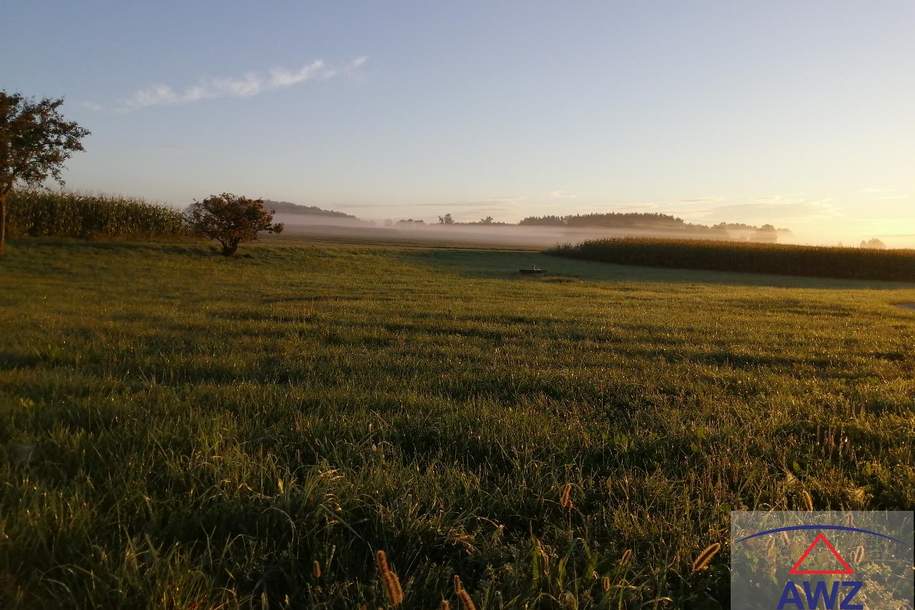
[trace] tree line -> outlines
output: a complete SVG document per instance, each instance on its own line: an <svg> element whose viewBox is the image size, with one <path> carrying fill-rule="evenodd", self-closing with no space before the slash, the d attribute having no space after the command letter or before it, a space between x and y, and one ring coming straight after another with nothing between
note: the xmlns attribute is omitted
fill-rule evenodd
<svg viewBox="0 0 915 610"><path fill-rule="evenodd" d="M84 151L82 140L91 133L74 121L67 121L60 112L64 99L30 99L20 94L0 90L0 255L4 255L11 203L15 205L15 227L24 233L31 235L59 235L81 237L130 235L193 234L220 242L224 256L234 254L242 242L255 239L260 232L279 233L284 229L282 224L273 222L274 211L267 209L263 200L223 193L192 204L184 213L139 201L120 198L91 197L72 194L48 195L39 191L49 180L64 185L62 174L66 162L74 152Z"/></svg>

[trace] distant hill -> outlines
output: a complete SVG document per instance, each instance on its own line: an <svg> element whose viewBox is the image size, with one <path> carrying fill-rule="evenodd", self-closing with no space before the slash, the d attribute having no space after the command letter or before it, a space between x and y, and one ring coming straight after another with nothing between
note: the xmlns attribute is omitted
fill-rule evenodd
<svg viewBox="0 0 915 610"><path fill-rule="evenodd" d="M293 214L315 216L319 216L331 218L338 218L357 219L354 215L332 210L326 210L315 206L298 204L290 202L280 201L264 200L264 205L269 209L273 209L276 213L287 214Z"/></svg>

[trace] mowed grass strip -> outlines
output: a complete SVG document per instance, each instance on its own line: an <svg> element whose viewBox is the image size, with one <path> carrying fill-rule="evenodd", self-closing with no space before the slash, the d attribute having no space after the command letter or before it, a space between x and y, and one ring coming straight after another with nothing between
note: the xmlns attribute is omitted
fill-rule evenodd
<svg viewBox="0 0 915 610"><path fill-rule="evenodd" d="M730 509L908 509L915 504L915 314L893 303L915 301L915 289L893 284L798 280L614 266L516 252L264 242L244 248L242 256L227 260L205 246L37 240L13 241L0 275L0 607L228 608L383 607L388 601L374 555L383 549L401 584L406 608L437 608L443 596L459 608L454 575L478 608L567 607L726 607ZM704 548L723 544L704 570L692 569ZM543 277L519 276L516 270L531 263L550 271Z"/></svg>
<svg viewBox="0 0 915 610"><path fill-rule="evenodd" d="M630 238L618 238L586 241L580 244L559 246L549 250L550 254L572 258L628 265L790 275L797 276L915 282L915 250L884 250L861 248L808 246L703 240L682 240Z"/></svg>

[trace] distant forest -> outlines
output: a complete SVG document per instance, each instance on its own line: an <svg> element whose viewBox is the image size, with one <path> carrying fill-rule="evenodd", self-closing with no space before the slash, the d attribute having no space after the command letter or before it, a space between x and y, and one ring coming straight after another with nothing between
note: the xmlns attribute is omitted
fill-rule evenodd
<svg viewBox="0 0 915 610"><path fill-rule="evenodd" d="M658 231L675 231L710 237L742 233L751 241L776 241L779 234L787 234L791 232L786 229L778 229L770 224L756 226L739 223L720 223L712 226L688 223L682 219L668 214L652 213L620 213L611 212L580 215L528 217L518 223L522 226L540 226L584 228L644 229Z"/></svg>

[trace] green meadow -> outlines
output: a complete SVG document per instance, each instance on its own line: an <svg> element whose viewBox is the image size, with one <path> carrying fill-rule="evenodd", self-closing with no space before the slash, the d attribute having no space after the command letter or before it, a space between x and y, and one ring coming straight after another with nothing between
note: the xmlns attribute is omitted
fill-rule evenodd
<svg viewBox="0 0 915 610"><path fill-rule="evenodd" d="M45 238L13 241L0 264L0 608L376 608L388 605L372 554L383 548L402 585L406 608L460 607L451 580L458 574L477 608L727 608L729 510L912 509L915 499L915 311L898 305L915 302L915 284L631 267L517 251L269 240L243 246L238 257L224 258L205 244L84 241ZM723 547L702 570L692 565L702 551L716 542ZM544 275L520 275L518 269L534 264L548 270Z"/></svg>

